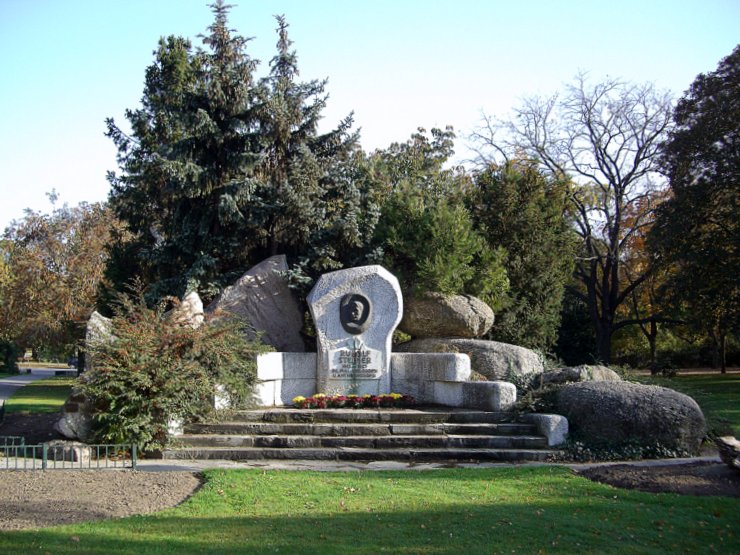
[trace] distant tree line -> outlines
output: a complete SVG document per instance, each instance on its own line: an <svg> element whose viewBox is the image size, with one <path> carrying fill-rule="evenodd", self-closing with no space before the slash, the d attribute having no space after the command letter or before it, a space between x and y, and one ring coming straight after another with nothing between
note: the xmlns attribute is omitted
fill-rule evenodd
<svg viewBox="0 0 740 555"><path fill-rule="evenodd" d="M428 291L475 294L498 313L490 338L538 349L570 363L623 360L657 367L680 353L709 343L716 363L724 368L727 353L738 351L737 133L739 120L738 48L712 74L700 75L674 109L671 97L651 87L609 79L595 84L582 74L558 96L525 99L509 121L486 117L470 141L479 155L474 164L452 166L456 138L452 129L417 130L408 140L371 153L362 151L351 113L328 132L319 133L319 121L327 102L324 80L302 81L285 18L278 16L276 52L261 78L246 39L228 28L228 7L219 1L213 6L214 20L198 48L182 37L161 38L146 74L141 107L126 111L127 128L107 119L107 133L118 149L119 172L109 172L111 191L108 204L59 209L48 215L29 213L6 230L0 249L0 340L7 346L69 352L81 336L82 325L96 304L102 310L135 279L144 284L150 304L195 290L208 302L252 265L275 253L288 255L290 279L300 298L323 271L370 263L382 263L398 276L406 296Z"/></svg>

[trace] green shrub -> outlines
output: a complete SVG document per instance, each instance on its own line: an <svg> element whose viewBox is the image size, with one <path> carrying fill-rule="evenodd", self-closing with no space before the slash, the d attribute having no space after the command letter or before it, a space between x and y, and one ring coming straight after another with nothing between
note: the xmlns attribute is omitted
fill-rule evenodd
<svg viewBox="0 0 740 555"><path fill-rule="evenodd" d="M18 371L17 358L19 353L17 347L13 342L0 340L0 370L7 372L14 373Z"/></svg>
<svg viewBox="0 0 740 555"><path fill-rule="evenodd" d="M247 404L256 378L256 354L268 350L264 346L247 341L244 335L245 323L224 317L196 328L165 315L165 302L152 309L147 307L142 295L119 295L112 320L112 338L110 342L100 342L89 347L95 362L94 370L81 378L81 389L94 404L97 440L108 442L136 442L145 450L162 449L168 441L167 423L172 419L191 420L206 415L211 409L216 384L222 385L230 401L237 406Z"/></svg>
<svg viewBox="0 0 740 555"><path fill-rule="evenodd" d="M573 437L568 437L565 443L559 447L562 453L559 457L561 460L581 462L633 460L690 457L690 453L681 449L670 448L658 443L648 445L632 440L617 444L598 444L585 442Z"/></svg>

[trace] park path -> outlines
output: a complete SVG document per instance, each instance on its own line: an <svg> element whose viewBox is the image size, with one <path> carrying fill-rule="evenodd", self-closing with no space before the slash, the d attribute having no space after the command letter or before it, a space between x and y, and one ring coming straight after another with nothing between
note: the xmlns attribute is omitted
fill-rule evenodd
<svg viewBox="0 0 740 555"><path fill-rule="evenodd" d="M0 402L3 402L11 397L17 390L31 382L48 377L54 376L57 369L48 369L40 368L38 369L32 369L30 373L14 375L9 377L0 379Z"/></svg>

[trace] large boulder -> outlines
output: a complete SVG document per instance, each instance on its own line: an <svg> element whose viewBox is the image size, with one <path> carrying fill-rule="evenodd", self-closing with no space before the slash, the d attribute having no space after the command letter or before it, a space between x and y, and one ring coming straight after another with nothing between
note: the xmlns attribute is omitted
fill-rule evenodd
<svg viewBox="0 0 740 555"><path fill-rule="evenodd" d="M93 439L94 413L93 408L87 397L75 388L63 406L61 416L54 426L55 430L68 439L89 442Z"/></svg>
<svg viewBox="0 0 740 555"><path fill-rule="evenodd" d="M494 314L490 307L481 300L470 295L447 295L439 293L428 292L418 297L411 298L405 302L403 318L398 328L415 338L451 337L460 338L473 338L482 336L491 328L494 322Z"/></svg>
<svg viewBox="0 0 740 555"><path fill-rule="evenodd" d="M598 365L580 365L582 366L560 368L556 370L543 373L542 378L542 386L549 385L573 382L600 381L621 381L621 377L615 372L607 367Z"/></svg>
<svg viewBox="0 0 740 555"><path fill-rule="evenodd" d="M277 255L263 261L249 270L233 285L225 289L206 309L206 313L216 316L220 313L231 313L248 321L255 330L262 333L261 340L274 347L279 352L305 352L305 346L300 333L303 323L303 314L285 280L279 273L288 270L285 255Z"/></svg>
<svg viewBox="0 0 740 555"><path fill-rule="evenodd" d="M568 420L571 433L577 438L589 443L618 445L634 441L647 446L659 444L670 449L696 453L705 435L705 419L700 407L691 397L667 388L622 382L585 382L562 385L557 393L555 412L564 415Z"/></svg>
<svg viewBox="0 0 740 555"><path fill-rule="evenodd" d="M542 360L536 352L522 347L498 342L482 340L453 338L428 338L414 340L395 346L394 350L398 352L417 353L433 353L446 352L467 354L471 357L471 369L491 380L500 380L513 382L521 385L533 379L544 371Z"/></svg>
<svg viewBox="0 0 740 555"><path fill-rule="evenodd" d="M204 310L202 301L199 295L193 291L186 295L176 307L167 313L167 317L182 324L196 329L202 325L204 321Z"/></svg>
<svg viewBox="0 0 740 555"><path fill-rule="evenodd" d="M95 310L89 318L86 329L85 346L86 344L85 363L85 370L90 372L94 367L94 356L92 352L97 345L112 342L113 338L112 331L112 320L102 315Z"/></svg>

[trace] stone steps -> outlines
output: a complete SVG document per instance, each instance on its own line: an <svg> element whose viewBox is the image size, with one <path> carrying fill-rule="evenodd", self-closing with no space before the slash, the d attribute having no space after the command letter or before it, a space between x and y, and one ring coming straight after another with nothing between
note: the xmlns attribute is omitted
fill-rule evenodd
<svg viewBox="0 0 740 555"><path fill-rule="evenodd" d="M368 423L375 422L412 423L497 423L514 422L514 415L509 412L490 412L477 410L431 407L420 407L412 409L310 409L278 408L234 411L229 416L230 421L247 422L270 422L274 423L315 422L335 422Z"/></svg>
<svg viewBox="0 0 740 555"><path fill-rule="evenodd" d="M190 436L199 434L246 435L302 435L325 436L377 436L400 435L430 435L434 436L478 434L479 435L535 435L536 429L535 425L516 423L468 423L464 424L446 423L423 424L369 423L341 424L320 422L314 423L290 423L225 422L217 423L192 424L185 426L184 432Z"/></svg>
<svg viewBox="0 0 740 555"><path fill-rule="evenodd" d="M212 448L191 448L171 449L163 452L163 458L171 460L293 460L383 461L401 461L410 462L433 461L449 461L466 462L489 461L511 462L546 461L558 451L543 449L501 449L479 448L447 448L443 449L417 448L376 449L372 448L295 448L291 449L279 448Z"/></svg>
<svg viewBox="0 0 740 555"><path fill-rule="evenodd" d="M272 448L327 448L350 447L381 449L388 449L406 447L431 448L441 449L446 448L519 448L534 449L547 447L546 438L539 436L454 435L443 435L431 436L417 435L363 436L265 435L249 436L213 435L181 435L178 440L189 447L227 447Z"/></svg>
<svg viewBox="0 0 740 555"><path fill-rule="evenodd" d="M513 414L435 407L424 407L411 409L348 409L302 410L287 408L229 412L228 421L191 424L184 427L184 433L177 437L172 447L163 453L164 459L218 459L237 460L290 459L362 461L386 460L409 461L543 461L556 452L547 448L547 439L538 433L535 425L517 422Z"/></svg>

